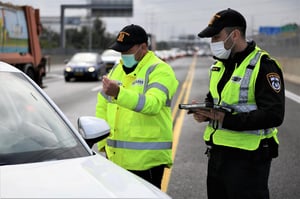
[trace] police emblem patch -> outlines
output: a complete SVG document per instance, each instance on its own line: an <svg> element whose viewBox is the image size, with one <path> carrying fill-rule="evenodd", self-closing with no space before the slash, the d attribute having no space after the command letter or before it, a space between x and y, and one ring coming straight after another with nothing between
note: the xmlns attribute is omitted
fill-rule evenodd
<svg viewBox="0 0 300 199"><path fill-rule="evenodd" d="M280 76L276 73L270 73L266 75L269 83L271 87L272 87L274 91L278 93L279 91L280 93L281 87L281 81Z"/></svg>

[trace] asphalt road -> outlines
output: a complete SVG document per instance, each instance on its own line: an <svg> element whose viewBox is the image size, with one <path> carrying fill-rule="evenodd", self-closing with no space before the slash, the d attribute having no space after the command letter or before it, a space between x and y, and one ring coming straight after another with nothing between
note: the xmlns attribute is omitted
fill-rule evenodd
<svg viewBox="0 0 300 199"><path fill-rule="evenodd" d="M202 138L205 124L200 124L194 121L191 115L187 115L185 110L177 110L177 104L189 102L193 99L203 100L207 91L208 83L208 68L213 61L211 58L199 57L195 60L191 57L174 60L170 62L176 73L178 79L180 83L178 91L173 100L174 134L174 164L171 170L166 171L165 174L163 187L173 199L180 199L187 198L192 199L197 198L199 199L206 198L206 180L207 158L204 154L206 147ZM286 82L286 110L285 121L279 128L279 138L280 140L279 157L273 160L269 182L270 193L272 199L296 199L300 198L300 177L299 173L300 169L300 156L298 155L300 138L300 132L298 134L300 113L300 85ZM101 88L101 82L78 81L65 83L62 75L63 65L53 65L43 82L47 86L44 90L62 110L74 125L76 125L77 118L84 115L94 115L97 97L97 93Z"/></svg>

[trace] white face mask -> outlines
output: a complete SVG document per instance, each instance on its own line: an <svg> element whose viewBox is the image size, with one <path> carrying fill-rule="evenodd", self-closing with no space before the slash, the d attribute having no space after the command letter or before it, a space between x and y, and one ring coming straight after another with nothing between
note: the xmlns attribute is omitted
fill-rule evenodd
<svg viewBox="0 0 300 199"><path fill-rule="evenodd" d="M228 59L231 53L231 51L234 46L234 44L232 44L231 48L227 50L226 48L225 50L224 44L229 38L231 35L231 34L223 41L215 42L211 42L210 45L211 50L213 55L218 58L221 59Z"/></svg>

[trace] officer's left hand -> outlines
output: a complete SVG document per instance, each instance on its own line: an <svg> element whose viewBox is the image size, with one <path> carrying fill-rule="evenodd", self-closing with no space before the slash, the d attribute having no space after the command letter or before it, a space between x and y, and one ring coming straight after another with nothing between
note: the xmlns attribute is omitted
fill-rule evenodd
<svg viewBox="0 0 300 199"><path fill-rule="evenodd" d="M225 112L221 111L219 111L216 109L212 109L214 108L210 109L210 111L202 110L197 110L197 114L203 115L204 116L212 120L216 120L220 122L220 123L224 123L223 122L225 116Z"/></svg>
<svg viewBox="0 0 300 199"><path fill-rule="evenodd" d="M106 95L111 96L117 98L120 89L118 85L115 81L109 79L108 77L104 76L103 77L103 81L102 79L103 86L102 90Z"/></svg>

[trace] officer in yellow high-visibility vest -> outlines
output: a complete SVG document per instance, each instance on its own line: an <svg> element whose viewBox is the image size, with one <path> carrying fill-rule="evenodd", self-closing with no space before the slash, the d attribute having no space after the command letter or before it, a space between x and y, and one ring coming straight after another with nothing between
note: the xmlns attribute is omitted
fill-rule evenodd
<svg viewBox="0 0 300 199"><path fill-rule="evenodd" d="M231 9L226 9L215 14L207 27L197 35L200 37L207 37L211 38L211 50L216 61L210 68L209 77L210 75L209 92L205 100L208 106L213 107L209 110L199 110L194 114L194 118L199 122L209 121L204 133L204 139L208 146L207 154L209 158L208 163L207 186L208 199L243 199L247 198L264 199L269 199L268 180L272 158L278 157L278 146L279 142L277 136L278 131L276 127L282 124L284 117L285 105L284 82L281 68L277 62L265 51L261 50L253 41L246 40L246 19L238 12ZM225 107L227 111L216 109L221 107ZM192 103L198 103L194 99Z"/></svg>
<svg viewBox="0 0 300 199"><path fill-rule="evenodd" d="M111 129L109 137L106 140L105 150L108 158L115 163L143 178L160 188L163 174L164 168L172 166L172 132L173 124L171 114L171 100L179 85L172 67L157 57L152 51L148 50L148 38L147 34L143 28L137 25L132 24L125 27L120 31L115 42L111 48L121 53L121 58L120 63L113 67L107 76L103 76L103 89L98 95L98 101L96 107L96 116L105 119L109 124Z"/></svg>

